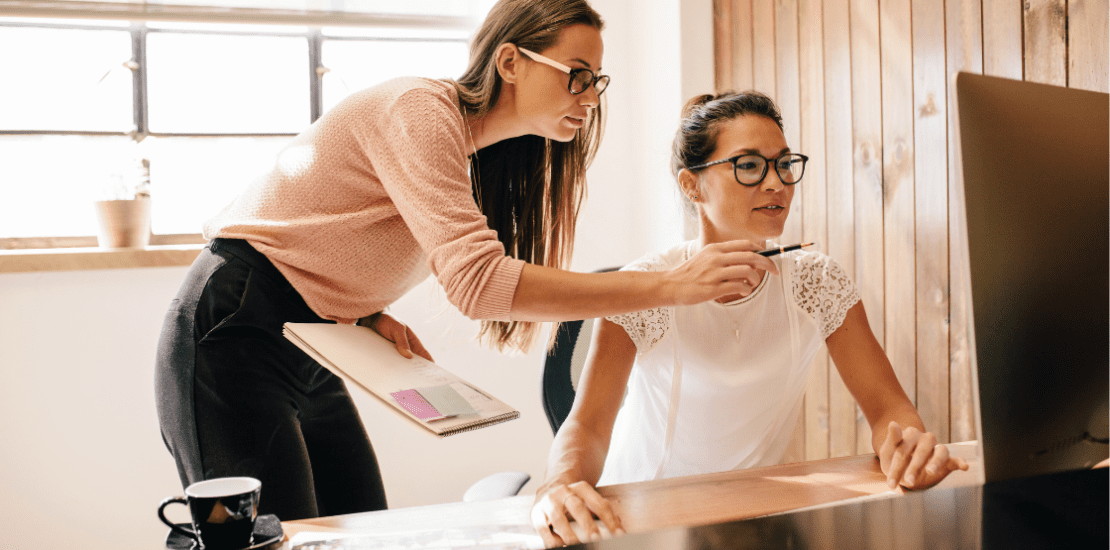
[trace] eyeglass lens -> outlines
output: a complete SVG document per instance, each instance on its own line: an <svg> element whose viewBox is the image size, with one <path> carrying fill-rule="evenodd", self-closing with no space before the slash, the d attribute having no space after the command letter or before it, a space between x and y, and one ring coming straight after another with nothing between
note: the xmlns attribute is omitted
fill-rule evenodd
<svg viewBox="0 0 1110 550"><path fill-rule="evenodd" d="M582 93L593 83L596 93L601 96L610 81L609 76L605 75L597 78L596 83L594 73L587 69L579 69L572 72L570 84L570 93L577 94Z"/></svg>
<svg viewBox="0 0 1110 550"><path fill-rule="evenodd" d="M734 172L738 182L745 185L754 185L760 183L766 174L768 159L758 155L744 155L736 158ZM793 184L799 182L804 172L805 158L799 154L787 154L773 160L779 177L784 184Z"/></svg>

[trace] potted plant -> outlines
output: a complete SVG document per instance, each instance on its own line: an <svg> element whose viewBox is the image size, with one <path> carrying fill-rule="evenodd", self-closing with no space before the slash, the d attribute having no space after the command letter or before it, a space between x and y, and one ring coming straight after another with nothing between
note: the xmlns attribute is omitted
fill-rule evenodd
<svg viewBox="0 0 1110 550"><path fill-rule="evenodd" d="M109 174L103 200L99 200L94 203L98 226L98 243L101 248L121 248L144 247L149 244L151 232L151 210L149 188L149 162L146 158L126 162L124 169L118 172Z"/></svg>

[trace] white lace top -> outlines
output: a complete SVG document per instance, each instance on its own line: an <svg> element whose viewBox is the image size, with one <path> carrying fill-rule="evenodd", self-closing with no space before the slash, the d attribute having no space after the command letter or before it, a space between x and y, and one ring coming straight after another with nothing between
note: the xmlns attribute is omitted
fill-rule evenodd
<svg viewBox="0 0 1110 550"><path fill-rule="evenodd" d="M607 319L622 326L636 345L637 355L624 403L616 420L608 455L598 486L778 464L791 438L812 361L824 341L841 324L849 308L860 300L856 287L840 266L825 254L797 250L772 258L779 267L780 277L767 273L751 295L725 305L713 301L692 306L668 307L614 316ZM659 271L673 268L697 252L697 242L688 242L662 253L651 254L627 266L624 270Z"/></svg>

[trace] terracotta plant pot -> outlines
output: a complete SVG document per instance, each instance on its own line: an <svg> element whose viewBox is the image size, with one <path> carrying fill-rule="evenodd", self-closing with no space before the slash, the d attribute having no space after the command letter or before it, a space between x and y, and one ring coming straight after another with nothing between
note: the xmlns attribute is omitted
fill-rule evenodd
<svg viewBox="0 0 1110 550"><path fill-rule="evenodd" d="M96 201L95 207L98 224L98 243L101 248L121 248L146 247L149 243L151 232L150 198L140 198L131 200L118 200Z"/></svg>

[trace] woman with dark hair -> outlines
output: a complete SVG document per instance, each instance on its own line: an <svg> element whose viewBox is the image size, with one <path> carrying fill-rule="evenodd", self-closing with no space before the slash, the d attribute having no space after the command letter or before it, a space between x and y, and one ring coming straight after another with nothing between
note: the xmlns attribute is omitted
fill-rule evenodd
<svg viewBox="0 0 1110 550"><path fill-rule="evenodd" d="M872 445L891 487L922 488L934 485L956 469L968 469L963 459L952 458L926 429L870 329L856 287L839 265L825 254L798 249L772 257L777 270L758 269L746 290L714 300L610 316L596 323L591 350L583 370L572 410L557 434L550 453L546 478L536 494L531 521L549 546L579 542L568 520L575 519L592 539L600 536L595 514L611 532L620 532L620 519L593 487L778 464L790 441L813 358L824 342L847 386L872 426ZM807 156L792 151L786 141L778 109L768 97L755 92L697 96L687 104L673 145L672 170L700 230L699 238L663 252L650 254L623 269L638 272L665 272L718 242L742 241L756 249L777 248L796 188L803 177Z"/></svg>
<svg viewBox="0 0 1110 550"><path fill-rule="evenodd" d="M603 20L584 0L501 0L492 9L472 42L469 67L458 81L400 77L351 95L301 133L278 155L276 165L203 228L209 243L194 263L167 314L159 345L156 374L159 423L184 485L213 477L244 475L261 479L266 492L260 510L286 520L382 509L387 507L380 472L364 427L343 382L283 338L283 322L359 322L395 343L400 354L430 356L409 328L382 311L430 274L435 275L450 301L469 317L483 320L482 339L498 348L528 349L537 338L538 322L571 320L708 300L749 290L756 268L774 270L774 265L742 242L716 245L669 272L650 273L576 274L567 271L586 169L598 146L603 118L599 101L610 79L601 73Z"/></svg>

